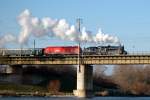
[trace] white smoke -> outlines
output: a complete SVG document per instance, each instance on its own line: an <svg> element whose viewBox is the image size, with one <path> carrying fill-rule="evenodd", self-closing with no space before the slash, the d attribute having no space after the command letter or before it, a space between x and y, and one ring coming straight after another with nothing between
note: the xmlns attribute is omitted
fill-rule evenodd
<svg viewBox="0 0 150 100"><path fill-rule="evenodd" d="M82 30L80 34L77 29L74 25L69 25L64 18L59 20L46 17L40 19L36 17L32 16L32 15L28 9L25 9L18 17L18 22L21 28L21 30L18 37L17 38L18 43L21 44L27 44L29 39L31 35L35 37L41 37L46 35L52 37L50 38L55 37L59 39L72 41L81 42L91 42L102 43L100 42L107 43L118 43L119 41L119 39L117 37L111 36L107 34L102 33L100 29L97 34L96 33L95 37L91 31L87 31L86 28L82 28ZM8 41L7 41L8 43L11 39ZM5 41L3 40L2 40L0 41Z"/></svg>
<svg viewBox="0 0 150 100"><path fill-rule="evenodd" d="M108 43L120 43L118 38L115 36L110 36L112 35L102 33L102 30L100 28L94 39L95 41L95 42L99 43L97 42Z"/></svg>
<svg viewBox="0 0 150 100"><path fill-rule="evenodd" d="M5 45L6 44L12 42L16 42L16 37L15 37L11 34L7 34L1 37L0 38L0 47L4 47Z"/></svg>
<svg viewBox="0 0 150 100"><path fill-rule="evenodd" d="M80 40L82 42L94 42L94 36L92 36L92 32L90 31L86 31L86 28L84 26L81 33Z"/></svg>
<svg viewBox="0 0 150 100"><path fill-rule="evenodd" d="M22 44L27 42L31 34L37 37L42 37L40 36L48 35L52 37L56 37L63 40L77 41L84 42L95 42L100 43L98 42L109 43L118 43L119 41L119 39L117 37L111 36L107 34L103 34L100 29L98 32L94 37L92 33L92 32L86 30L86 28L83 28L81 33L79 35L79 33L74 25L70 26L66 21L65 19L59 19L61 20L53 19L48 17L40 19L36 17L33 17L29 11L29 10L25 9L20 15L18 20L21 27L21 30L19 38L19 43L21 43Z"/></svg>

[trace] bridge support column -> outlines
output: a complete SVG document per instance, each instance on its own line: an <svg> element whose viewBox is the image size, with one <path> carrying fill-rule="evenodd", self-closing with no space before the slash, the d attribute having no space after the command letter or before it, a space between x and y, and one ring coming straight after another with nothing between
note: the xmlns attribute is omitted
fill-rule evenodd
<svg viewBox="0 0 150 100"><path fill-rule="evenodd" d="M77 90L74 90L73 92L75 96L80 97L92 97L93 95L93 66L87 65L81 65L77 67Z"/></svg>
<svg viewBox="0 0 150 100"><path fill-rule="evenodd" d="M11 66L7 66L5 72L7 74L12 74L13 72L13 67Z"/></svg>

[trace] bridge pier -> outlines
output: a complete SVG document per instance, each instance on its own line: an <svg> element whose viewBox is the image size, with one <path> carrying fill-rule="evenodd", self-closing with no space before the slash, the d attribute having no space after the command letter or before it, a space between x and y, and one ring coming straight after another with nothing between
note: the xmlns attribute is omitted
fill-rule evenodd
<svg viewBox="0 0 150 100"><path fill-rule="evenodd" d="M93 95L93 66L87 65L81 65L77 67L77 89L73 91L74 95L78 97L92 97Z"/></svg>
<svg viewBox="0 0 150 100"><path fill-rule="evenodd" d="M8 74L12 74L13 72L13 67L8 65L5 67L5 69L4 73Z"/></svg>

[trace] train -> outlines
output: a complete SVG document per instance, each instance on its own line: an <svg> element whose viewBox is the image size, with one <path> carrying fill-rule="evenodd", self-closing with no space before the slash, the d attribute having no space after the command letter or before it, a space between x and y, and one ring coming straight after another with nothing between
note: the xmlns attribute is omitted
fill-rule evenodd
<svg viewBox="0 0 150 100"><path fill-rule="evenodd" d="M127 54L127 51L124 50L124 46L113 46L107 45L109 46L93 46L87 47L82 49L81 47L77 46L50 46L43 48L36 48L20 49L6 49L0 48L0 55L3 56L50 56L67 55L78 55L79 53L83 55L123 55Z"/></svg>
<svg viewBox="0 0 150 100"><path fill-rule="evenodd" d="M52 55L50 56L57 55L74 55L79 54L79 50L80 51L78 46L48 46L50 47L42 48L36 48L20 49L6 49L0 48L0 55L3 56L48 56Z"/></svg>

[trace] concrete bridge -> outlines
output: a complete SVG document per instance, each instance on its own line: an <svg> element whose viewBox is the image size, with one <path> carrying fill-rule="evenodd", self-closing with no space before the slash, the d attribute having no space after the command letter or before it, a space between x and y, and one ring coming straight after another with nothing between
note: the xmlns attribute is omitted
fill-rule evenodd
<svg viewBox="0 0 150 100"><path fill-rule="evenodd" d="M93 73L93 69L92 65L111 64L109 65L116 64L150 64L150 55L117 55L109 56L87 55L81 55L79 60L78 58L78 55L67 55L63 56L57 55L59 56L48 56L50 57L44 56L36 56L38 57L32 56L0 56L0 64L3 65L76 65L80 64L79 65L77 68L77 89L73 91L75 96L82 97L89 97L93 96L93 77L92 79Z"/></svg>

